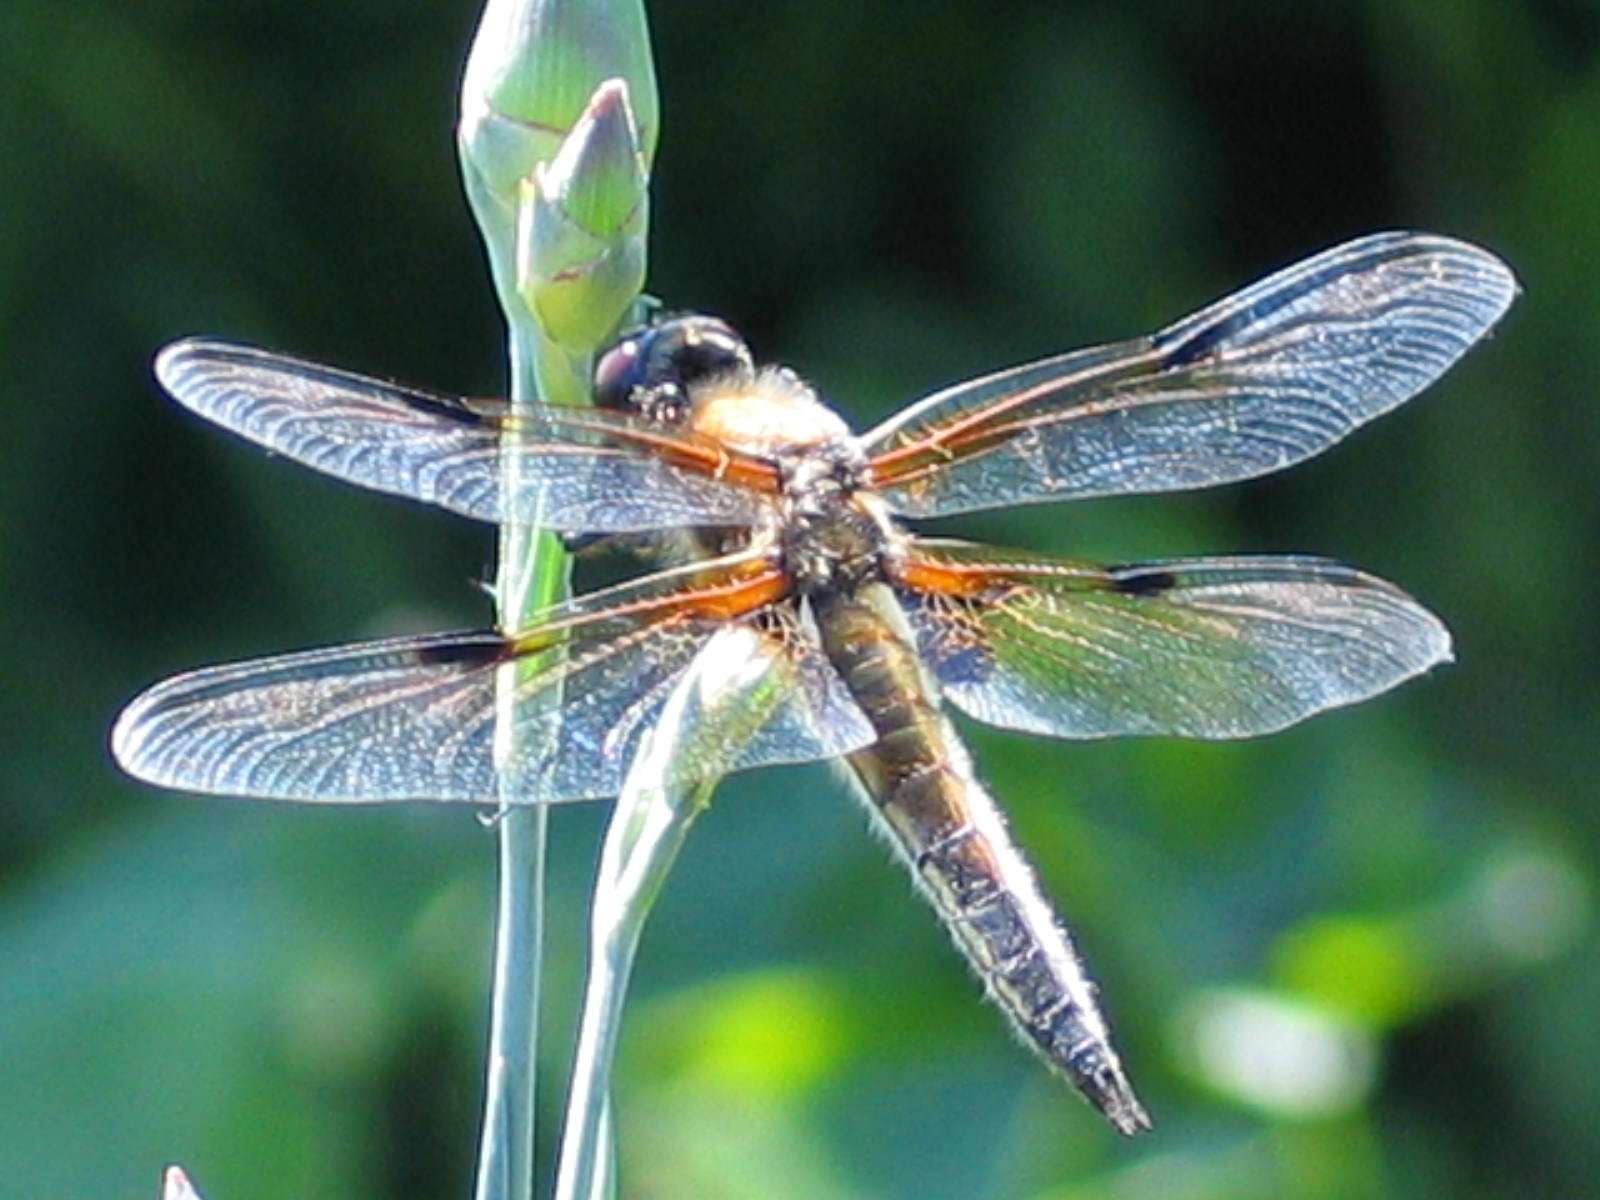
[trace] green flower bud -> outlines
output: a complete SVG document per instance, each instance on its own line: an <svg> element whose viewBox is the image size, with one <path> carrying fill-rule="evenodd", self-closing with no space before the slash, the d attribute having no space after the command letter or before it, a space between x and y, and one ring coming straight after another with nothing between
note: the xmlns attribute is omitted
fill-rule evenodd
<svg viewBox="0 0 1600 1200"><path fill-rule="evenodd" d="M540 163L551 161L605 80L624 79L634 112L635 138L646 171L653 157L659 121L656 85L642 0L487 0L463 78L458 144L466 190L484 238L501 299L509 313L515 297L515 234L521 187Z"/></svg>
<svg viewBox="0 0 1600 1200"><path fill-rule="evenodd" d="M645 275L648 177L625 82L616 78L602 84L552 160L536 165L532 181L523 184L516 236L516 288L523 301L536 316L544 336L570 353L590 353L612 332L640 291Z"/></svg>

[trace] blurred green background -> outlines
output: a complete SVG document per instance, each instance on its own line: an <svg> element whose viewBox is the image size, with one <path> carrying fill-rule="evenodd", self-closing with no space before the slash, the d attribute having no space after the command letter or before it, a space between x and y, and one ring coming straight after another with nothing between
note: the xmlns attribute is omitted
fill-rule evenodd
<svg viewBox="0 0 1600 1200"><path fill-rule="evenodd" d="M1248 4L680 0L652 5L665 120L654 188L652 290L740 324L762 357L795 364L862 424L941 383L1056 350L1149 330L1277 266L1362 231L1415 226L1479 240L1515 265L1527 290L1499 334L1421 400L1290 474L1212 493L1087 503L964 522L959 533L1104 558L1245 550L1331 553L1398 581L1448 619L1460 662L1378 701L1251 744L1055 744L972 729L981 764L1089 956L1158 1132L1126 1144L1008 1037L932 919L825 769L775 771L730 782L694 837L645 937L617 1082L627 1197L1513 1197L1590 1195L1599 1172L1600 966L1590 909L1597 868L1595 566L1600 520L1600 6L1588 0ZM392 631L485 623L490 532L276 463L176 410L150 382L150 354L175 335L209 331L465 393L501 388L501 328L453 162L454 95L477 0L5 1L0 19L0 911L0 1193L91 1200L152 1195L162 1162L186 1162L209 1199L467 1196L477 1134L494 843L470 812L422 807L323 811L163 795L118 777L103 748L112 714L142 684L191 665ZM545 1141L552 1139L601 809L556 813Z"/></svg>

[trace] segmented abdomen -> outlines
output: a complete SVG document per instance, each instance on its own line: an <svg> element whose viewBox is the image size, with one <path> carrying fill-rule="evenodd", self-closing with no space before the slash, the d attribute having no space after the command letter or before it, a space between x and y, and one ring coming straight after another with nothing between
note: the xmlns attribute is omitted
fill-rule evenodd
<svg viewBox="0 0 1600 1200"><path fill-rule="evenodd" d="M936 692L924 673L899 607L887 587L869 583L849 597L830 597L815 605L825 651L879 737L873 746L850 757L850 764L869 797L871 810L892 839L961 950L1019 1032L1126 1135L1151 1127L1149 1119L1127 1080L1094 997L1094 989L1071 942L1040 893L1033 872L1011 840L998 810L977 780L964 747L940 711Z"/></svg>

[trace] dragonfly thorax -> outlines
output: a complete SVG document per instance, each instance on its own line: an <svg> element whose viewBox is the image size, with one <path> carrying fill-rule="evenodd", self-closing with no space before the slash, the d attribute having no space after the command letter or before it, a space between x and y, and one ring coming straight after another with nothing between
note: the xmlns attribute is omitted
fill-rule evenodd
<svg viewBox="0 0 1600 1200"><path fill-rule="evenodd" d="M812 595L835 588L850 588L882 572L884 559L897 544L895 527L878 494L861 486L866 461L854 439L844 438L779 459L783 480L779 537L786 568L800 593Z"/></svg>

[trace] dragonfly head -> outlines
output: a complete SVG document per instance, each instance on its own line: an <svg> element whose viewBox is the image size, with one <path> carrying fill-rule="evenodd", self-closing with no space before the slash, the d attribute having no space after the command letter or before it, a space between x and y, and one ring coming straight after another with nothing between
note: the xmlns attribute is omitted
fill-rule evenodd
<svg viewBox="0 0 1600 1200"><path fill-rule="evenodd" d="M726 322L711 316L691 314L671 318L626 333L599 357L594 374L594 400L599 407L634 413L650 421L671 426L682 425L690 412L690 389L712 379L749 380L756 373L751 353L741 337Z"/></svg>

